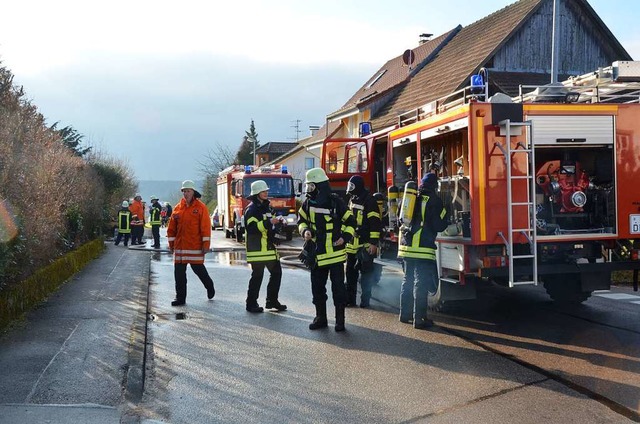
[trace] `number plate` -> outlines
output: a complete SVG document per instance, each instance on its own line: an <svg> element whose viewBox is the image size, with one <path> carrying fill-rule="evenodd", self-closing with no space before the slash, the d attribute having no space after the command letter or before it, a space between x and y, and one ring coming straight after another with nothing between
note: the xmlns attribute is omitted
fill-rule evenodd
<svg viewBox="0 0 640 424"><path fill-rule="evenodd" d="M632 234L640 234L640 214L629 215L630 219L630 223L629 232Z"/></svg>

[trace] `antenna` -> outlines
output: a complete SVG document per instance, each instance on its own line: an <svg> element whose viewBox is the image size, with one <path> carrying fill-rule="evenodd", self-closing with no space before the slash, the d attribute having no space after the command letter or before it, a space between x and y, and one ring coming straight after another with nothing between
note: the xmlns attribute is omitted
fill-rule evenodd
<svg viewBox="0 0 640 424"><path fill-rule="evenodd" d="M297 143L299 140L299 136L301 132L300 127L300 123L303 122L299 119L297 119L291 122L295 123L291 127L295 129L295 138L291 138L289 139L294 139Z"/></svg>

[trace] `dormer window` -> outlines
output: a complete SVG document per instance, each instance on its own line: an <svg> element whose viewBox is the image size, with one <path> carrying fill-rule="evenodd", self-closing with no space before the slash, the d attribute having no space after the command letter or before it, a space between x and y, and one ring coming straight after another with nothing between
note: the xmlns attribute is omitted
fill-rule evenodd
<svg viewBox="0 0 640 424"><path fill-rule="evenodd" d="M366 85L365 90L368 89L369 89L385 74L387 70L385 69L381 71Z"/></svg>

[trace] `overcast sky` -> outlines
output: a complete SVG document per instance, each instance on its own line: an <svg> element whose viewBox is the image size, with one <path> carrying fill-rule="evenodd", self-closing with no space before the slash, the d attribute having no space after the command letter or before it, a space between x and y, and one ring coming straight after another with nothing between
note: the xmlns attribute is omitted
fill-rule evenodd
<svg viewBox="0 0 640 424"><path fill-rule="evenodd" d="M82 0L0 0L3 19L0 25L0 61L15 74L15 82L24 86L28 98L38 107L50 124L59 120L61 126L71 125L84 135L89 145L110 155L127 160L139 180L178 180L199 178L197 159L208 152L218 141L235 151L253 118L261 142L290 141L296 137L294 123L300 119L301 138L308 135L309 125L322 125L327 114L339 108L387 60L418 44L418 35L426 32L438 35L460 24L465 26L513 2L509 0L366 0L330 0L158 1L136 0L101 2ZM588 0L592 6L634 59L640 59L640 0Z"/></svg>

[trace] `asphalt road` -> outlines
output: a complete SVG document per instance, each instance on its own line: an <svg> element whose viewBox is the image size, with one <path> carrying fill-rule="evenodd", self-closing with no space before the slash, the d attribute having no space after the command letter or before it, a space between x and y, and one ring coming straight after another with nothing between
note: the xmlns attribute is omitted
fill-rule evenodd
<svg viewBox="0 0 640 424"><path fill-rule="evenodd" d="M419 331L397 321L400 275L389 270L374 291L373 309L347 309L347 333L335 333L333 329L310 331L307 326L315 314L310 297L309 275L305 270L289 268L284 271L280 300L290 307L285 313L250 314L244 310L249 271L241 253L218 253L206 264L216 283L217 296L211 301L206 299L205 291L193 273L189 277L189 291L186 307L174 308L169 305L173 295L172 265L168 257L158 255L152 259L150 312L154 315L149 327L150 353L145 394L138 413L151 419L173 422L377 422L625 422L629 418L616 412L616 405L555 375L563 361L556 358L551 368L544 356L547 352L532 343L518 345L525 353L522 360L491 345L481 335L493 341L507 338L508 334L490 332L498 323L485 320L491 314L525 333L531 329L533 338L539 337L549 322L539 323L540 316L550 315L548 310L538 311L534 317L518 305L497 307L501 293L483 293L481 301L465 305L455 305L452 314L434 314L437 325L432 331ZM566 349L557 355L567 361L565 377L589 376L590 366L578 373L571 364L574 351L569 334L577 327L565 319L556 319L555 334L564 333ZM633 360L611 371L623 371L629 379L638 374ZM584 328L599 326L576 318ZM627 394L633 399L631 384L626 384ZM235 242L218 240L218 245ZM533 291L533 298L539 297L538 289ZM550 302L539 300L548 309ZM592 381L607 381L594 376ZM264 303L264 286L260 302ZM483 300L487 295L493 303Z"/></svg>
<svg viewBox="0 0 640 424"><path fill-rule="evenodd" d="M186 307L170 307L174 295L172 262L167 252L109 246L105 253L0 340L0 423L81 422L85 423L142 422L198 423L221 422L377 422L614 423L638 421L639 398L638 353L640 340L638 324L640 297L624 288L601 294L570 310L555 307L540 288L508 290L490 287L480 292L479 300L450 305L450 311L432 314L437 326L431 331L419 331L397 321L400 274L388 267L375 290L371 309L347 309L347 332L333 332L333 319L326 330L310 331L307 326L314 316L308 271L285 267L280 300L290 307L285 313L250 314L244 309L249 271L241 252L229 251L240 246L215 231L214 247L225 251L208 254L206 265L216 284L216 297L210 301L196 276L189 270L189 289ZM139 392L145 370L144 393ZM259 302L264 303L265 281ZM142 367L146 345L146 365Z"/></svg>

